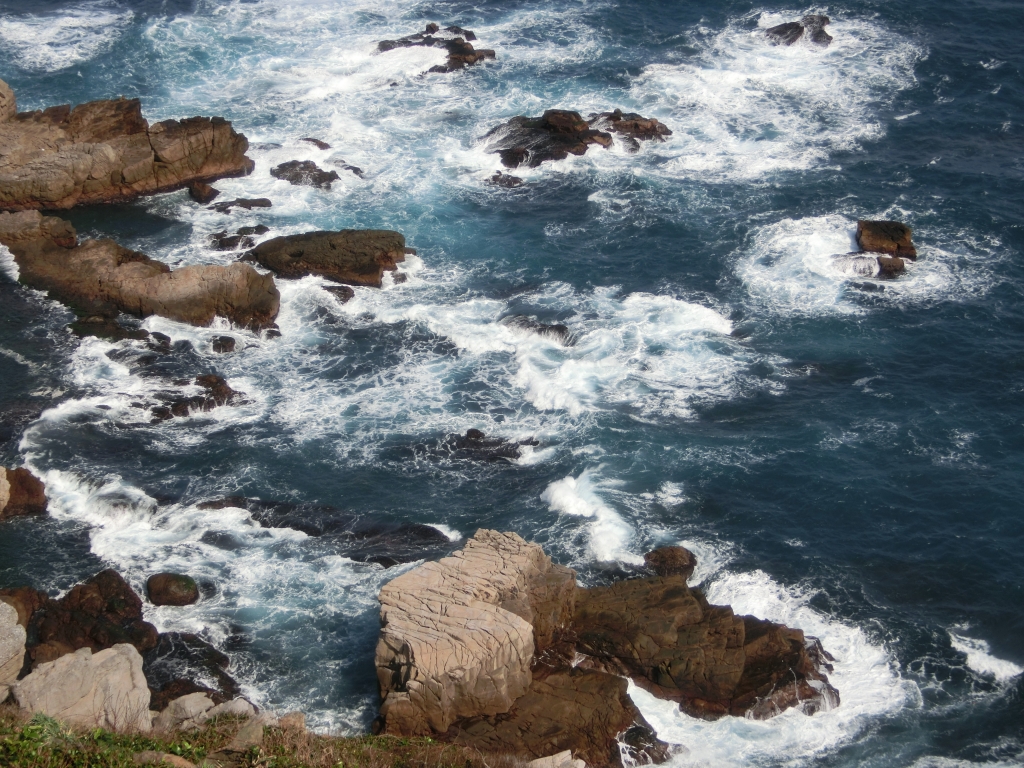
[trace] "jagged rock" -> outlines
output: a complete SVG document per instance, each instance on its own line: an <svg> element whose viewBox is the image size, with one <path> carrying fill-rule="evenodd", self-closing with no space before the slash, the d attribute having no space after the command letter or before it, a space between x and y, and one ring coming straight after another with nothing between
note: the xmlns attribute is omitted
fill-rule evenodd
<svg viewBox="0 0 1024 768"><path fill-rule="evenodd" d="M488 142L488 151L498 153L504 166L513 168L523 165L535 167L546 161L565 159L569 154L582 155L594 144L607 148L613 144L612 131L620 134L628 149L636 148L638 140L662 140L672 132L657 120L632 113L625 114L620 111L594 114L589 123L577 112L562 110L547 110L541 118L515 117L489 131L485 138Z"/></svg>
<svg viewBox="0 0 1024 768"><path fill-rule="evenodd" d="M268 208L272 207L272 201L266 198L257 198L253 199L237 198L237 199L214 204L210 208L218 212L225 213L230 212L232 208L237 207L247 210L255 208Z"/></svg>
<svg viewBox="0 0 1024 768"><path fill-rule="evenodd" d="M826 46L830 44L833 38L823 28L831 22L828 16L817 14L808 14L803 17L800 22L787 22L767 29L765 34L774 45L794 45L806 32L810 41L815 44Z"/></svg>
<svg viewBox="0 0 1024 768"><path fill-rule="evenodd" d="M317 232L273 238L258 245L243 256L243 260L255 262L282 277L298 278L310 275L319 275L335 282L376 287L381 287L384 271L396 271L398 262L405 261L405 238L400 233L386 230L342 230L335 232Z"/></svg>
<svg viewBox="0 0 1024 768"><path fill-rule="evenodd" d="M24 666L25 660L26 629L19 623L19 614L15 607L0 600L0 686L9 686L15 683ZM6 696L0 700L1 704Z"/></svg>
<svg viewBox="0 0 1024 768"><path fill-rule="evenodd" d="M527 692L532 679L530 667L535 647L541 647L572 612L576 573L551 563L541 548L514 535L481 530L451 557L421 565L385 585L380 592L382 630L375 655L382 700L381 715L384 732L400 735L443 733L459 718L496 715L508 712L514 701ZM535 634L531 621L537 621L541 629Z"/></svg>
<svg viewBox="0 0 1024 768"><path fill-rule="evenodd" d="M434 47L445 48L449 54L445 64L431 67L429 72L440 73L452 72L487 59L495 59L495 51L488 49L476 50L470 41L476 41L476 35L471 31L455 26L446 27L442 37L440 27L435 23L429 23L423 33L418 33L395 40L381 41L378 45L378 52L385 52L402 47Z"/></svg>
<svg viewBox="0 0 1024 768"><path fill-rule="evenodd" d="M914 261L917 257L917 253L911 239L912 230L901 222L887 221L859 220L857 224L856 238L858 244L863 251L884 254Z"/></svg>
<svg viewBox="0 0 1024 768"><path fill-rule="evenodd" d="M809 38L812 43L823 46L827 46L832 42L833 38L823 28L831 23L829 17L821 14L808 14L801 19L801 23L804 27Z"/></svg>
<svg viewBox="0 0 1024 768"><path fill-rule="evenodd" d="M251 226L242 227L236 230L236 234L242 236L260 236L270 231L270 228L264 225L257 225Z"/></svg>
<svg viewBox="0 0 1024 768"><path fill-rule="evenodd" d="M271 326L278 313L280 297L272 277L260 274L245 264L189 266L172 271L166 264L120 246L112 240L88 240L76 246L74 229L67 222L32 211L18 213L0 213L0 242L10 249L19 268L19 281L31 287L46 291L51 297L69 305L84 321L112 320L121 311L140 317L157 315L196 325L209 325L218 315L245 327L260 328Z"/></svg>
<svg viewBox="0 0 1024 768"><path fill-rule="evenodd" d="M696 558L690 551L680 546L665 546L644 554L644 565L659 576L680 575L685 582L689 579L696 567Z"/></svg>
<svg viewBox="0 0 1024 768"><path fill-rule="evenodd" d="M340 177L336 171L325 171L311 161L289 161L273 168L270 172L273 177L287 181L294 185L304 185L324 189L330 189L333 181L338 180Z"/></svg>
<svg viewBox="0 0 1024 768"><path fill-rule="evenodd" d="M10 517L25 515L45 514L47 507L44 484L28 470L24 468L8 469L0 467L0 520Z"/></svg>
<svg viewBox="0 0 1024 768"><path fill-rule="evenodd" d="M164 121L150 126L142 116L139 99L121 99L90 102L73 107L66 105L35 112L21 113L0 121L0 210L67 209L76 205L127 201L145 195L176 190L196 183L251 173L254 164L245 154L249 144L244 136L233 131L230 123L218 117ZM9 114L14 99L3 109Z"/></svg>
<svg viewBox="0 0 1024 768"><path fill-rule="evenodd" d="M906 268L904 260L901 257L877 256L878 270L878 277L885 279L892 279L906 272Z"/></svg>
<svg viewBox="0 0 1024 768"><path fill-rule="evenodd" d="M509 174L504 174L499 169L494 175L489 178L487 183L493 186L499 186L505 188L515 188L523 185L523 180L519 177Z"/></svg>
<svg viewBox="0 0 1024 768"><path fill-rule="evenodd" d="M135 647L127 644L118 644L95 654L87 647L40 665L30 674L12 687L13 694L19 706L32 712L39 712L73 725L104 728L110 730L148 732L152 728L148 707L150 695L142 669L142 659Z"/></svg>
<svg viewBox="0 0 1024 768"><path fill-rule="evenodd" d="M226 231L222 231L209 235L211 246L217 250L233 250L241 248L250 248L255 245L255 241L252 237L241 235L229 235Z"/></svg>
<svg viewBox="0 0 1024 768"><path fill-rule="evenodd" d="M773 44L789 46L798 41L804 35L804 28L799 22L787 22L767 29L765 34Z"/></svg>
<svg viewBox="0 0 1024 768"><path fill-rule="evenodd" d="M325 290L336 297L342 303L346 303L354 297L355 293L353 289L344 285L338 286L329 286L325 287Z"/></svg>
<svg viewBox="0 0 1024 768"><path fill-rule="evenodd" d="M197 182L189 186L188 190L190 198L201 205L205 205L211 202L220 195L220 191L208 184L201 182Z"/></svg>
<svg viewBox="0 0 1024 768"><path fill-rule="evenodd" d="M234 352L236 348L236 341L234 337L228 336L217 336L212 343L212 349L214 353L223 354Z"/></svg>
<svg viewBox="0 0 1024 768"><path fill-rule="evenodd" d="M511 327L531 332L557 341L567 347L571 339L569 328L563 324L548 324L537 321L530 317L522 315L516 315L505 318L502 322Z"/></svg>
<svg viewBox="0 0 1024 768"><path fill-rule="evenodd" d="M185 417L197 412L208 412L218 407L240 403L243 399L243 395L230 387L224 378L213 373L196 377L194 384L205 389L204 393L188 397L183 397L171 400L167 405L154 407L152 411L154 423L167 420L176 417Z"/></svg>
<svg viewBox="0 0 1024 768"><path fill-rule="evenodd" d="M323 141L316 138L310 137L305 137L300 139L300 141L307 142L312 144L321 150L327 150L331 149L331 145Z"/></svg>
<svg viewBox="0 0 1024 768"><path fill-rule="evenodd" d="M304 713L296 711L282 715L279 719L279 727L284 730L293 730L302 732L306 730L305 717Z"/></svg>
<svg viewBox="0 0 1024 768"><path fill-rule="evenodd" d="M189 633L160 633L157 644L145 655L144 671L152 694L151 709L161 712L172 700L188 694L201 693L205 695L215 704L221 704L240 695L240 685L226 672L230 666L229 657L196 635Z"/></svg>
<svg viewBox="0 0 1024 768"><path fill-rule="evenodd" d="M535 446L539 444L537 440L529 439L518 441L513 441L502 438L489 438L481 430L471 429L464 435L452 434L445 437L441 443L441 453L455 458L463 458L486 461L493 461L514 460L521 457L521 447L526 446Z"/></svg>
<svg viewBox="0 0 1024 768"><path fill-rule="evenodd" d="M157 645L157 632L154 626L142 620L142 601L120 575L108 569L75 586L59 600L47 599L33 614L29 623L28 653L34 668L83 648L96 652L121 644L130 644L143 654Z"/></svg>
<svg viewBox="0 0 1024 768"><path fill-rule="evenodd" d="M154 690L150 684L151 697L149 707L152 712L162 712L173 701L194 693L203 693L214 703L222 703L227 700L223 694L215 689L197 684L185 678L177 678L162 686L159 690ZM144 659L144 672L147 668Z"/></svg>
<svg viewBox="0 0 1024 768"><path fill-rule="evenodd" d="M199 598L199 590L195 580L186 575L165 572L149 577L146 584L148 599L155 605L183 606L197 602Z"/></svg>

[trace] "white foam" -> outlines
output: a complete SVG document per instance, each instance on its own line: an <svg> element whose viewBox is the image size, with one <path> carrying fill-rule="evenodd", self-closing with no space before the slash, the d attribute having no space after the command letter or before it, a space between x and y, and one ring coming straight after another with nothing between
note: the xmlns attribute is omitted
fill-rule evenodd
<svg viewBox="0 0 1024 768"><path fill-rule="evenodd" d="M1024 673L1024 667L1009 661L997 658L991 654L989 643L983 639L971 637L963 633L969 626L958 626L953 629L947 630L953 648L966 655L966 663L969 668L980 675L993 678L999 682L1006 682Z"/></svg>
<svg viewBox="0 0 1024 768"><path fill-rule="evenodd" d="M52 72L90 60L110 48L133 18L131 11L118 11L113 3L101 1L63 9L57 14L32 14L0 16L0 42L16 53L15 61L21 68Z"/></svg>
<svg viewBox="0 0 1024 768"><path fill-rule="evenodd" d="M8 277L13 281L17 282L20 277L20 270L11 252L6 246L0 245L0 270L4 275Z"/></svg>
<svg viewBox="0 0 1024 768"><path fill-rule="evenodd" d="M446 536L452 542L456 542L461 541L464 537L459 531L446 525L438 523L428 523L429 526L436 529Z"/></svg>
<svg viewBox="0 0 1024 768"><path fill-rule="evenodd" d="M810 608L811 595L797 588L784 588L761 571L738 574L725 571L708 585L707 596L712 603L731 605L737 614L751 614L802 629L809 635L818 637L826 649L836 657L830 681L840 692L841 705L809 717L793 709L766 721L727 717L711 722L685 716L674 703L659 700L630 683L629 694L664 741L685 746L689 752L672 757L671 766L753 766L783 762L794 765L816 758L855 738L876 719L920 700L916 685L901 679L897 665L887 650L861 630Z"/></svg>

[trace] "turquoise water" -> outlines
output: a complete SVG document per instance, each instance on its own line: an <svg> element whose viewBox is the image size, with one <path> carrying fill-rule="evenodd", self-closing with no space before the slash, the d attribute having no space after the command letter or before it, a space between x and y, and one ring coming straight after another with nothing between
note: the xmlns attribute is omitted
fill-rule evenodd
<svg viewBox="0 0 1024 768"><path fill-rule="evenodd" d="M256 526L244 509L202 510L199 503L231 494L329 505L372 521L430 523L457 541L482 526L519 531L595 584L654 545L681 542L696 552L710 599L808 630L834 654L842 706L811 718L792 712L768 722L690 720L635 694L663 737L690 748L674 765L1008 765L1024 763L1021 474L1024 443L1023 185L1022 7L1001 2L831 5L628 3L49 2L0 2L0 76L14 87L22 110L117 95L140 96L148 119L222 114L251 139L254 175L217 183L225 197L271 197L274 208L223 215L197 207L184 193L67 214L83 236L108 236L171 264L228 263L238 255L210 250L208 234L262 222L276 235L321 228L382 227L400 230L419 253L402 267L410 279L339 302L317 278L282 282L281 339L228 328L198 329L151 317L143 327L172 336L177 353L152 361L140 343L71 338L66 310L15 284L9 259L0 282L0 462L29 465L47 480L51 518L8 522L0 530L0 582L63 590L104 566L115 567L139 587L154 570L182 570L217 584L217 594L189 608L152 608L146 616L163 630L195 630L229 652L246 694L262 706L303 710L320 730L365 731L378 706L372 663L379 586L397 572L349 560L329 538ZM614 148L523 171L525 186L507 191L484 184L499 166L481 138L503 119L556 107L592 112L620 107L662 119L675 134L633 156ZM849 251L857 218L899 218L914 228L920 258L901 279L879 286L839 270L830 256ZM429 20L473 29L497 60L452 76L422 75L444 52L412 48L376 55L375 42L420 30ZM248 403L151 426L145 406L179 378L219 371ZM450 433L470 430L540 442L514 463L482 463L429 450ZM815 10L832 16L830 48L766 46L761 29ZM328 192L289 186L268 171L288 159L360 166ZM575 343L567 347L500 323L514 313L568 325ZM239 342L235 355L214 355L211 339L228 332ZM331 143L326 152L298 140L308 135Z"/></svg>

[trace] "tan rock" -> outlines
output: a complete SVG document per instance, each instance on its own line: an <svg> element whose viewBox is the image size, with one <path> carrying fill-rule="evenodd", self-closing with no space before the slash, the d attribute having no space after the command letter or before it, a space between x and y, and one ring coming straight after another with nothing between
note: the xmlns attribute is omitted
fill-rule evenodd
<svg viewBox="0 0 1024 768"><path fill-rule="evenodd" d="M387 733L410 735L446 732L455 719L504 713L528 690L532 679L530 667L535 647L532 620L538 615L551 626L570 614L576 579L573 571L554 566L538 545L528 543L515 534L481 530L460 551L437 562L426 563L387 583L380 593L382 629L376 652L376 664L383 702L381 712Z"/></svg>
<svg viewBox="0 0 1024 768"><path fill-rule="evenodd" d="M285 714L279 718L279 727L283 729L288 729L302 731L306 731L305 718L304 713L296 711Z"/></svg>
<svg viewBox="0 0 1024 768"><path fill-rule="evenodd" d="M40 712L73 725L104 728L114 730L148 732L151 728L148 706L150 693L142 668L142 657L132 645L120 644L95 654L84 648L48 663L41 664L28 676L12 686L15 698L19 706L32 712Z"/></svg>
<svg viewBox="0 0 1024 768"><path fill-rule="evenodd" d="M46 512L47 504L43 483L25 468L7 469L0 467L0 520L9 517L34 514L42 514Z"/></svg>
<svg viewBox="0 0 1024 768"><path fill-rule="evenodd" d="M137 765L158 765L171 766L171 768L196 768L194 764L186 759L176 755L155 751L143 751L133 755L133 763Z"/></svg>
<svg viewBox="0 0 1024 768"><path fill-rule="evenodd" d="M14 607L6 602L0 602L0 685L5 686L15 683L24 665L25 653L26 631L18 622L19 617L18 612ZM0 697L0 702L6 699L6 694Z"/></svg>
<svg viewBox="0 0 1024 768"><path fill-rule="evenodd" d="M916 260L917 256L916 249L912 242L912 229L900 222L884 220L859 220L857 223L856 240L861 249L866 252L880 253L904 259Z"/></svg>
<svg viewBox="0 0 1024 768"><path fill-rule="evenodd" d="M162 732L170 732L178 730L185 730L197 727L208 719L207 713L214 708L214 701L204 693L197 692L180 697L171 701L164 710L160 712L153 722L153 729Z"/></svg>
<svg viewBox="0 0 1024 768"><path fill-rule="evenodd" d="M123 99L95 101L72 108L66 105L14 115L14 95L4 84L0 89L0 210L65 209L81 204L126 201L137 197L184 188L192 183L250 174L253 164L245 155L249 143L223 119L196 117L179 121L169 120L150 126L143 117L138 99Z"/></svg>
<svg viewBox="0 0 1024 768"><path fill-rule="evenodd" d="M8 121L16 115L17 110L15 94L8 84L0 79L0 123Z"/></svg>

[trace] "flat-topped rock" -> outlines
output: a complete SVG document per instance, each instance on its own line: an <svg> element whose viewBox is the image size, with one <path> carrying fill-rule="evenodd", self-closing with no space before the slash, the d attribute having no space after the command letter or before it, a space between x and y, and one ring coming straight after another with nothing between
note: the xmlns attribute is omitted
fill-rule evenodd
<svg viewBox="0 0 1024 768"><path fill-rule="evenodd" d="M911 238L912 232L911 228L900 222L883 220L860 220L857 222L856 239L861 249L866 252L879 253L916 261L917 253Z"/></svg>
<svg viewBox="0 0 1024 768"><path fill-rule="evenodd" d="M47 501L43 483L28 470L24 468L8 469L0 467L0 520L11 517L38 514L44 514L47 509Z"/></svg>
<svg viewBox="0 0 1024 768"><path fill-rule="evenodd" d="M196 183L251 173L254 163L245 155L249 144L244 136L234 131L230 122L218 117L197 117L159 122L151 126L143 117L139 99L102 100L71 107L66 105L35 112L13 113L14 97L5 83L0 96L0 210L67 209L77 205L128 201L141 196L181 189Z"/></svg>

